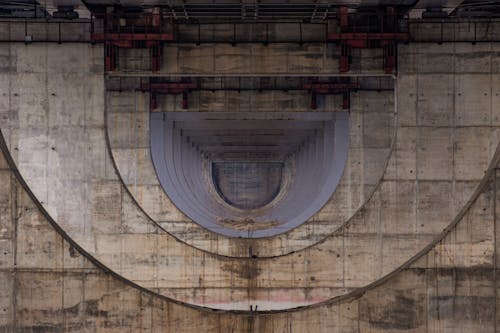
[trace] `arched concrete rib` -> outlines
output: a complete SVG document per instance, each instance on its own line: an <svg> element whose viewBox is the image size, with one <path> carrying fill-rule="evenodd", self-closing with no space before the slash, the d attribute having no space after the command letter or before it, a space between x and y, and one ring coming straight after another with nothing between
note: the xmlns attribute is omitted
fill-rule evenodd
<svg viewBox="0 0 500 333"><path fill-rule="evenodd" d="M213 238L213 242L225 244L230 241L231 246L207 247L202 243L192 242L177 232L184 232L184 230L171 229L160 219L154 217L153 212L144 207L138 195L125 180L120 172L122 168L117 153L110 140L110 124L107 110L105 120L105 133L112 163L116 171L118 178L123 185L125 190L129 195L132 201L139 210L161 230L167 233L180 242L206 253L212 253L221 257L234 258L248 258L248 252L236 250L243 246L262 249L269 241L273 243L271 247L266 247L270 251L260 252L258 257L262 259L281 257L311 248L342 233L341 229L342 225L350 224L354 217L364 210L365 205L372 200L373 196L379 191L383 182L383 176L395 152L397 131L396 126L397 117L393 116L390 123L395 127L390 133L390 146L388 146L383 165L380 166L380 174L377 173L377 180L373 187L365 194L364 199L347 217L338 223L334 223L319 237L312 236L312 240L307 244L303 244L304 234L314 233L317 215L332 205L330 201L325 204L318 213L305 223L274 236L254 238L237 239L239 245L233 244L236 240L213 232L200 225L195 231L204 239ZM186 136L206 135L206 130L184 130ZM151 168L157 181L156 186L161 187L152 162L152 158L149 154L147 158L148 168ZM295 244L289 243L291 236L302 239ZM164 192L162 196L166 197L170 204L176 206L168 198ZM196 225L192 220L185 222L191 225ZM322 224L318 230L322 230L326 225ZM233 133L239 133L239 130L233 129ZM339 204L338 198L332 202ZM197 112L188 112L187 114L194 114ZM257 129L258 133L263 132Z"/></svg>
<svg viewBox="0 0 500 333"><path fill-rule="evenodd" d="M145 293L164 300L193 309L210 312L219 311L213 309L187 303L159 294L132 281L115 272L92 255L79 244L54 220L46 209L33 192L21 174L10 152L2 130L0 130L0 151L3 155L16 179L20 184L23 189L28 195L42 215L60 236L65 240L81 254L93 264L103 271L111 275L113 278Z"/></svg>
<svg viewBox="0 0 500 333"><path fill-rule="evenodd" d="M44 217L50 224L58 234L70 244L87 259L99 268L121 282L147 294L169 302L207 313L223 313L247 316L266 316L283 313L294 312L322 307L340 303L358 298L368 291L377 287L388 281L400 272L409 267L419 259L425 255L449 234L460 222L476 201L480 194L484 191L491 181L493 175L500 163L500 143L497 147L495 153L483 178L466 205L462 208L460 212L442 233L438 235L434 241L429 244L406 262L390 273L368 285L350 292L341 296L335 297L329 300L310 305L282 310L259 311L258 313L250 311L232 310L216 310L183 302L158 294L131 281L116 273L91 255L86 251L76 242L56 223L38 200L27 184L24 180L17 167L4 140L3 134L0 130L0 149L16 179L21 185Z"/></svg>

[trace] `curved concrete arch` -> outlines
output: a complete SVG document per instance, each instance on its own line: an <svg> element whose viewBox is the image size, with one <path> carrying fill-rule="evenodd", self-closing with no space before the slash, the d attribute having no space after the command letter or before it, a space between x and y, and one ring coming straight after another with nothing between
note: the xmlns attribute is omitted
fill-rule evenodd
<svg viewBox="0 0 500 333"><path fill-rule="evenodd" d="M417 263L418 259L423 259L434 247L437 256L442 250L435 248L440 241L444 241L446 237L450 235L450 231L458 228L460 222L465 223L464 219L471 210L478 200L479 196L485 192L492 179L495 179L494 173L498 164L500 155L498 148L496 155L476 192L455 219L453 223L432 243L420 253L414 256L411 260L404 264L397 270L380 280L366 287L347 295L318 304L284 311L276 311L260 313L256 313L249 311L214 312L208 309L189 305L175 300L163 297L139 286L121 276L115 274L104 266L86 251L62 230L58 226L58 225L43 208L22 178L13 161L9 156L5 143L2 138L0 145L1 149L7 159L15 178L19 182L22 189L27 192L32 201L34 206L41 212L42 218L39 223L48 223L54 228L53 233L55 233L64 240L56 243L66 250L66 245L64 241L75 247L78 252L84 256L84 260L88 260L100 270L104 271L105 276L97 275L98 279L103 281L102 285L108 285L110 282L114 284L113 289L115 295L131 295L134 291L148 296L158 300L159 303L155 302L146 302L148 311L144 311L144 316L150 319L151 313L149 310L164 310L169 318L176 316L183 318L190 315L190 318L203 318L207 316L214 316L218 318L218 327L221 328L223 317L228 321L246 322L248 315L257 318L261 321L259 331L266 331L271 327L274 329L278 326L285 328L293 325L295 329L299 322L303 321L305 315L308 319L308 323L307 327L310 328L313 323L309 323L311 316L322 316L325 318L316 324L315 329L322 327L345 327L352 325L357 328L361 321L365 325L378 325L377 318L367 317L367 313L362 313L358 312L358 302L373 302L373 297L377 298L377 291L384 292L385 295L398 292L403 289L408 290L408 281L412 281L413 274L422 275L421 271L427 269L431 273L437 274L438 269L449 267L445 264L438 266L440 267L427 268L423 265ZM449 256L462 257L465 256L457 250L452 251L446 250L441 256L451 257ZM351 314L339 320L331 315L336 311ZM120 313L114 313L115 317L117 316L130 317L129 309L123 308ZM396 326L398 323L387 318L387 310L384 313L384 319L386 327L392 323ZM452 263L451 267L467 269L471 264ZM35 247L48 246L43 243L46 239L42 238L36 241ZM389 304L389 310L400 311L396 304ZM83 274L92 276L94 273L90 271L86 263L86 268ZM21 271L28 272L34 268L26 266L21 266ZM105 298L107 303L114 299L108 294L100 296ZM189 329L196 331L205 326L201 324ZM73 271L79 272L79 268L74 268L72 262L67 262ZM152 320L158 325L163 316L159 316ZM425 292L427 288L432 288L426 285L422 286L413 286L421 289ZM48 263L40 261L31 263L31 265L43 265ZM23 273L20 273L17 281L24 281ZM71 321L72 318L64 316L64 322ZM415 325L425 326L425 323L411 323ZM404 299L413 299L412 293ZM37 276L42 279L41 274L37 269ZM496 241L492 243L493 248L497 246ZM333 306L342 306L342 304L347 305L340 308L336 308ZM31 296L35 299L42 301L42 299L37 299L38 296ZM468 229L471 227L464 224L464 228ZM411 311L418 311L418 308L412 308ZM430 280L427 274L425 282ZM116 297L116 301L122 300L122 298ZM496 213L490 209L492 216ZM469 224L475 220L470 218ZM104 302L101 298L97 303ZM21 238L14 241L21 242ZM64 264L62 270L67 269ZM127 299L136 299L136 297L131 297ZM490 235L481 235L486 238ZM494 268L493 264L487 267ZM419 303L418 302L413 306L417 307ZM481 321L477 324L482 327ZM112 281L107 277L111 275ZM143 309L144 305L137 308ZM240 322L237 326L244 325ZM167 308L165 304L171 304ZM348 306L350 303L354 309ZM53 253L58 250L52 249ZM80 315L77 320L81 321ZM454 322L458 319L453 318ZM120 290L118 294L115 291ZM89 311L87 315L91 316ZM54 320L57 322L57 316ZM484 251L483 247L480 251ZM469 271L468 275L472 275ZM123 286L119 286L120 282ZM234 322L232 327L235 327Z"/></svg>
<svg viewBox="0 0 500 333"><path fill-rule="evenodd" d="M113 168L109 168L109 153L106 149L103 122L98 120L79 125L57 126L66 122L74 113L66 113L62 119L51 118L41 122L30 117L43 115L39 108L48 92L44 90L33 95L35 103L19 108L14 114L22 121L19 126L2 126L2 131L10 132L10 150L15 155L17 166L40 201L45 200L44 191L49 191L51 201L43 203L57 222L74 240L113 270L130 280L176 299L189 303L221 308L227 307L248 308L248 304L259 304L259 309L281 309L317 303L364 287L396 269L432 241L454 218L446 215L423 217L434 223L427 229L417 229L415 223L423 221L396 216L387 218L387 214L399 213L401 208L410 207L416 195L406 196L397 190L419 185L419 198L424 198L422 205L431 201L447 214L453 214L461 208L463 199L469 192L459 192L460 198L455 196L450 186L467 186L474 189L483 177L483 167L492 157L490 148L498 145L497 129L496 125L461 127L457 133L457 147L464 147L463 138L472 136L486 148L478 152L475 146L467 146L466 152L444 161L442 154L435 154L435 159L429 160L424 150L416 152L420 178L411 180L398 175L400 163L407 162L396 155L387 168L382 187L346 227L316 246L285 257L261 259L231 259L205 253L179 243L167 234L141 229L142 225L151 224L123 192ZM408 129L404 125L398 128L398 144L396 152L400 154L411 149L413 141L417 140L420 146L430 150L436 147L427 144L455 130L454 126L431 128L424 126ZM463 167L472 155L475 164L480 163L472 175L462 173L458 179L426 179L436 163L448 167ZM82 207L89 207L91 214L86 210L71 210L74 200ZM283 288L296 299L279 298L280 293ZM15 80L30 80L31 76L20 76ZM39 141L59 144L38 146ZM397 248L398 257L388 256ZM30 74L43 78L46 73ZM277 298L279 303L265 303ZM61 187L50 186L57 182L61 183ZM419 209L420 214L426 213L426 209ZM302 295L292 293L306 290ZM101 113L101 109L97 108L92 112ZM89 162L102 164L88 166ZM82 191L74 195L75 188ZM416 131L419 136L412 136Z"/></svg>
<svg viewBox="0 0 500 333"><path fill-rule="evenodd" d="M373 142L356 139L354 144L349 147L347 170L340 181L340 190L313 216L307 222L284 233L272 237L254 238L244 241L237 238L238 244L233 244L232 238L210 232L183 217L171 217L160 214L150 205L144 204L143 189L149 189L153 186L160 190L155 192L169 208L169 215L177 211L157 182L151 182L152 179L157 179L150 154L149 149L129 147L130 142L120 141L120 131L116 124L118 119L125 119L123 112L109 108L106 124L106 135L111 137L109 148L121 179L134 200L144 212L164 230L182 241L202 250L213 251L220 255L234 257L247 257L249 248L255 249L260 257L275 257L298 251L319 242L338 229L341 225L352 217L373 194L380 185L380 180L394 148L395 140L395 121L390 94L363 92L353 94L352 122L349 129L349 137L368 135L376 129L373 114L380 115L380 119L388 118L388 127L386 133L391 140L386 140L387 144L373 146ZM149 115L140 110L146 106L140 106L134 113L138 117L135 125L122 123L118 126L133 126L139 138L149 135ZM145 171L149 179L147 183L143 183L135 177L130 178L130 158L135 158L141 158L135 161L134 165L140 166L140 171L134 171L134 174ZM370 168L372 176L368 178L363 178L363 166ZM375 106L362 104L365 98L378 100ZM141 98L139 105L143 105L144 94L134 95L134 99ZM384 105L385 109L381 108L386 97L390 103ZM350 201L345 202L348 190ZM222 245L213 247L213 241ZM206 239L212 239L207 244Z"/></svg>
<svg viewBox="0 0 500 333"><path fill-rule="evenodd" d="M287 153L297 160L294 178L289 189L282 199L258 210L233 210L214 199L209 188L215 186L202 179L203 153L198 151L198 146L203 144L203 137L199 143L194 143L182 135L183 128L176 128L176 118L169 119L170 116L183 118L185 114L167 113L151 113L151 146L153 162L159 179L164 189L172 200L185 214L206 228L230 237L267 237L282 233L303 223L324 205L335 190L339 182L347 160L348 144L348 114L344 112L314 114L308 113L306 118L294 125L298 127L308 124L307 118L325 118L318 133L305 140L301 149ZM255 228L252 224L245 230L231 228L231 224L221 225L220 219L234 221L249 219L255 220ZM210 124L211 120L207 120L203 118L216 119L225 119L228 114L194 113L188 118L199 117L199 120L190 121ZM238 122L243 124L253 117L247 114L234 114L230 118L242 118ZM265 222L273 221L271 227L258 228L260 221ZM299 112L287 116L300 120L304 117ZM278 129L280 122L286 123L292 120L274 120ZM261 128L267 123L265 119L260 123L255 123ZM282 113L276 116L267 113L268 118L282 117ZM224 146L216 148L224 152ZM249 137L250 142L256 138ZM229 122L227 128L232 128ZM288 140L294 140L293 136Z"/></svg>
<svg viewBox="0 0 500 333"><path fill-rule="evenodd" d="M284 262L289 261L294 262L297 266L300 261L301 254L293 254L293 258L289 258L289 259L284 258L281 260L277 258L273 260L266 260L262 261L259 259L253 262L260 262L269 264L270 265L266 267L262 265L260 269L264 269L266 271L271 272L273 271L272 266L278 265L278 267L284 263ZM322 252L324 253L332 251L335 247L336 241L335 239L342 239L343 235L341 234L336 235L336 236L331 238L319 246L318 251L311 251L313 252L308 251L309 254L308 257L313 258L318 254ZM213 269L220 269L215 267L217 267L217 264L207 257L206 256L206 260L211 262L213 263L209 264L207 261L207 265L212 265ZM169 292L166 290L160 292L164 295L169 295ZM341 295L351 290L349 289L348 289L343 292L339 294ZM394 268L398 267L399 263L394 263ZM223 260L228 264L232 261ZM326 298L336 297L335 293L334 295ZM101 255L97 254L97 258L101 257L102 259ZM111 263L106 261L108 260L103 260L108 263L108 265ZM331 253L334 257L335 252ZM316 302L318 301L313 301L313 305ZM328 271L328 275L332 272ZM113 268L113 265L109 266ZM129 274L125 274L126 277ZM306 305L307 303L305 304L300 304L302 305ZM234 261L233 265L236 263ZM118 274L122 274L124 273L120 273ZM314 274L313 272L310 273ZM163 240L166 241L166 239ZM170 249L173 250L173 248ZM301 270L301 268L298 269ZM261 265L260 263L259 266ZM215 305L210 305L213 306Z"/></svg>

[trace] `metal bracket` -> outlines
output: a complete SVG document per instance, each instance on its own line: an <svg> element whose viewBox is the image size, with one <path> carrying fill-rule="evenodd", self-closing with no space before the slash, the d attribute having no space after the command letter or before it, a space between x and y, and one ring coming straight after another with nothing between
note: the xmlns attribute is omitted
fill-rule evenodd
<svg viewBox="0 0 500 333"><path fill-rule="evenodd" d="M161 57L161 50L163 43L176 40L172 27L172 32L166 32L162 31L160 7L153 8L152 16L148 20L142 21L138 19L128 21L117 14L106 13L104 17L105 27L104 32L97 33L93 31L91 32L91 43L104 43L105 47L105 69L107 72L116 70L118 59L118 48L146 48L150 50L151 64L151 69L154 73L160 69ZM94 24L92 24L92 30L94 29Z"/></svg>
<svg viewBox="0 0 500 333"><path fill-rule="evenodd" d="M187 110L189 106L188 101L188 95L192 90L196 90L198 87L196 83L189 82L186 78L183 82L155 82L141 83L140 90L143 91L148 91L150 94L150 110L154 110L158 108L157 94L168 94L177 95L182 94L182 108Z"/></svg>
<svg viewBox="0 0 500 333"><path fill-rule="evenodd" d="M336 82L332 83L324 82L305 83L303 88L311 91L311 109L317 109L317 95L341 94L343 98L342 103L342 109L350 109L350 91L359 89L360 87L359 83L355 82Z"/></svg>
<svg viewBox="0 0 500 333"><path fill-rule="evenodd" d="M337 9L338 24L340 32L332 33L328 33L328 41L340 44L340 48L339 69L340 73L346 73L350 70L351 56L351 48L382 48L384 53L384 70L387 74L391 74L394 70L396 65L396 46L398 42L408 42L410 38L409 32L399 32L396 23L397 16L393 7L386 7L386 15L380 20L380 27L374 29L379 32L366 32L358 31L358 27L351 25L347 7L342 6Z"/></svg>

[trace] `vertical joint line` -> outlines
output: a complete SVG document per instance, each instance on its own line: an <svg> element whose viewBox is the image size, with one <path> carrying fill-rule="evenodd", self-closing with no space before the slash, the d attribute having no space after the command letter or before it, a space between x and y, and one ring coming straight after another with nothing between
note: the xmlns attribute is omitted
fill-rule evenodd
<svg viewBox="0 0 500 333"><path fill-rule="evenodd" d="M497 267L497 170L496 167L493 171L493 230L493 241L494 245L493 252L493 272L494 292L495 300L499 299L498 298L497 283L497 271L496 273ZM494 323L495 333L497 330L497 300L494 303Z"/></svg>

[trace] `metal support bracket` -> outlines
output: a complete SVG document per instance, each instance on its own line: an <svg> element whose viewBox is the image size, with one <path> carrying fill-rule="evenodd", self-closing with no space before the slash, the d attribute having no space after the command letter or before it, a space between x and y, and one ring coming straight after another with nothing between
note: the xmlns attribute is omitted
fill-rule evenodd
<svg viewBox="0 0 500 333"><path fill-rule="evenodd" d="M350 70L351 56L351 49L354 48L362 49L367 48L382 48L384 55L384 63L383 65L385 73L390 74L394 71L396 64L396 57L397 43L402 42L408 42L410 38L409 32L399 32L396 22L397 20L397 15L393 7L387 7L385 16L379 19L380 27L372 27L376 32L363 32L351 22L347 7L342 6L337 9L337 15L339 32L328 34L328 41L340 44L339 73L346 73Z"/></svg>
<svg viewBox="0 0 500 333"><path fill-rule="evenodd" d="M311 109L317 109L317 96L319 95L342 94L342 109L346 110L350 108L350 91L359 89L360 87L359 83L355 82L334 82L332 83L324 82L305 83L303 87L311 92Z"/></svg>
<svg viewBox="0 0 500 333"><path fill-rule="evenodd" d="M117 65L118 51L119 48L147 48L150 50L151 62L151 69L154 73L160 69L161 57L161 51L162 45L165 41L174 39L173 35L157 34L92 34L91 37L93 43L104 43L105 47L105 69L107 72L116 70Z"/></svg>
<svg viewBox="0 0 500 333"><path fill-rule="evenodd" d="M158 108L158 102L157 98L158 94L182 95L182 108L187 110L189 106L188 102L188 98L189 92L197 89L198 87L196 83L190 82L186 79L181 82L155 82L141 83L140 90L144 92L148 91L150 94L150 111L154 110Z"/></svg>
<svg viewBox="0 0 500 333"><path fill-rule="evenodd" d="M95 25L92 23L91 43L104 43L105 47L105 70L108 72L116 70L118 62L118 49L123 48L146 48L150 50L151 68L153 72L159 71L161 62L161 51L163 43L174 41L175 37L172 26L172 32L166 32L162 31L161 12L159 7L153 9L151 17L144 20L138 19L125 19L118 14L106 13L104 17L105 29L101 32L97 32L93 31Z"/></svg>

